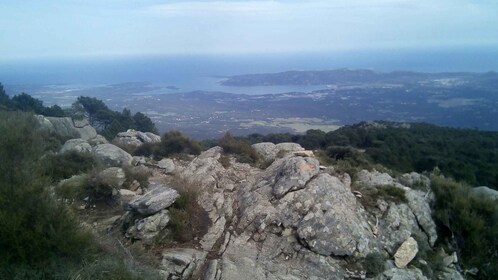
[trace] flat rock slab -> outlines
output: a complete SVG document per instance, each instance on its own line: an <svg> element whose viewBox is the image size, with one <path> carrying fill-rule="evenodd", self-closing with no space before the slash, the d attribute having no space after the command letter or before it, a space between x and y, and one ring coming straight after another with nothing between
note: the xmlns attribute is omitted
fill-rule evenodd
<svg viewBox="0 0 498 280"><path fill-rule="evenodd" d="M175 201L179 195L177 191L165 185L162 185L157 183L153 183L150 187L151 189L143 195L135 199L128 204L132 209L141 214L146 216L154 214L172 205Z"/></svg>
<svg viewBox="0 0 498 280"><path fill-rule="evenodd" d="M399 268L405 268L409 262L411 262L415 257L418 252L418 245L417 241L413 238L409 237L399 248L395 254L394 257L395 261L395 265Z"/></svg>

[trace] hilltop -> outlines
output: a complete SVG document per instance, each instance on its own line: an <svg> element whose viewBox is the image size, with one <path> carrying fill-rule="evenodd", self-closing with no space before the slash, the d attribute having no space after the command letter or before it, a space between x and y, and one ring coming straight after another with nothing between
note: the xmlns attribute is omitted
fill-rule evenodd
<svg viewBox="0 0 498 280"><path fill-rule="evenodd" d="M492 279L495 274L493 248L496 244L494 232L497 224L493 217L497 210L494 202L485 197L496 192L487 188L478 192L435 173L414 173L396 174L379 165L367 168L351 166L345 170L343 161L328 162L316 151L306 150L297 143L258 143L251 145L227 134L216 146L202 152L199 144L177 132L166 133L162 136L131 130L120 133L109 143L90 126L71 129L74 139L68 139L65 119L38 117L37 122L43 124L39 131L67 139L45 151L16 154L17 160L26 158L25 164L42 167L41 172L51 179L39 191L47 190L63 210L74 214L77 233L91 232L96 241L95 245L60 236L71 246L84 246L77 250L65 251L58 247L32 246L38 241L31 239L30 248L23 245L16 250L30 253L30 265L26 266L14 251L2 250L1 261L13 269L0 272L7 276L22 271L34 279L36 274L56 279L57 266L36 266L65 255L66 276L81 279L348 279L362 278L377 279L464 279ZM9 137L2 140L2 156L9 162L9 153L4 152L7 147L25 149L23 142L16 146L16 128L27 127L22 119L31 117L14 113L2 114L2 130L10 129ZM2 192L0 197L4 203L16 203L17 211L10 207L2 208L2 217L28 211L15 195L24 193L20 184L16 193ZM36 171L25 165L2 165L2 174L14 174L10 179L2 178L2 183L29 182L16 175L19 169ZM22 135L25 143L37 135L35 122L30 133ZM100 253L82 254L88 246L96 246ZM44 259L36 248L42 249L52 257ZM50 209L40 208L36 215L46 215ZM42 218L38 223L41 228L46 227ZM23 226L22 216L18 216L19 226ZM4 226L3 231L8 233L11 228ZM27 234L33 229L23 228ZM41 146L47 141L37 141Z"/></svg>

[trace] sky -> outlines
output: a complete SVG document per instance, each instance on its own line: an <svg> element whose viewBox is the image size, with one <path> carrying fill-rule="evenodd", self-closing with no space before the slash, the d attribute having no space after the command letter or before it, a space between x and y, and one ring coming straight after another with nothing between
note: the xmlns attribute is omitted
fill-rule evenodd
<svg viewBox="0 0 498 280"><path fill-rule="evenodd" d="M271 1L267 0L231 1L224 0L208 1L108 0L24 0L20 1L0 0L0 59L129 55L170 54L227 54L321 52L346 50L427 48L498 47L498 0L361 0Z"/></svg>

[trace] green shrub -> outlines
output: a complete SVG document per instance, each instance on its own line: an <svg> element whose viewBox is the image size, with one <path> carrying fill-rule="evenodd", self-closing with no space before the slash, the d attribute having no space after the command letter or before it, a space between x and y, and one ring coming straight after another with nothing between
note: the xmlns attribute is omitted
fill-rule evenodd
<svg viewBox="0 0 498 280"><path fill-rule="evenodd" d="M392 185L389 185L385 186L377 187L379 192L379 195L383 197L385 200L394 202L399 204L400 203L407 203L408 201L406 197L406 194L404 189Z"/></svg>
<svg viewBox="0 0 498 280"><path fill-rule="evenodd" d="M58 181L62 179L67 179L74 175L85 173L89 171L97 166L97 162L93 155L89 153L73 151L68 151L61 154L51 154L47 155L44 159L44 173L48 176L54 181Z"/></svg>
<svg viewBox="0 0 498 280"><path fill-rule="evenodd" d="M72 213L61 203L54 199L48 190L50 180L43 175L43 154L46 142L37 128L37 123L32 115L15 112L8 113L0 111L0 130L2 134L0 138L0 206L0 265L2 277L7 275L6 279L15 279L18 272L25 271L26 275L33 276L39 272L46 279L52 278L51 272L46 270L49 264L55 263L59 266L68 266L72 263L78 263L92 251L93 245L92 236L81 228Z"/></svg>
<svg viewBox="0 0 498 280"><path fill-rule="evenodd" d="M132 262L123 260L112 256L103 256L93 262L87 264L81 269L72 275L72 279L90 280L99 279L131 280L152 279L164 279L157 271L145 266L136 264Z"/></svg>
<svg viewBox="0 0 498 280"><path fill-rule="evenodd" d="M175 154L181 154L181 153L198 155L201 151L201 147L199 143L194 140L189 138L180 132L178 131L171 131L164 134L161 138L161 142L157 151L158 155L156 156L164 157L168 157Z"/></svg>
<svg viewBox="0 0 498 280"><path fill-rule="evenodd" d="M226 155L221 155L219 159L218 160L222 166L226 169L230 167L231 165L230 161L230 157Z"/></svg>
<svg viewBox="0 0 498 280"><path fill-rule="evenodd" d="M255 164L259 158L256 152L248 142L241 140L233 138L231 134L228 131L219 141L219 146L222 147L225 153L233 154L237 158L239 162Z"/></svg>
<svg viewBox="0 0 498 280"><path fill-rule="evenodd" d="M374 277L380 273L384 271L384 265L385 259L383 255L380 253L377 252L373 253L369 253L365 258L362 263L363 267L366 271L368 277Z"/></svg>
<svg viewBox="0 0 498 280"><path fill-rule="evenodd" d="M126 178L125 185L126 186L130 186L135 180L139 182L140 186L145 187L147 187L149 183L148 180L152 175L152 171L149 169L141 166L138 166L134 167L125 167L124 170Z"/></svg>
<svg viewBox="0 0 498 280"><path fill-rule="evenodd" d="M463 265L468 269L476 266L479 270L478 279L496 279L495 276L498 275L498 255L496 254L498 247L498 205L495 201L473 195L469 186L457 182L440 176L431 176L431 187L435 195L434 213L434 217L437 223L440 235L443 239L451 240L450 244L454 244L452 250L456 250Z"/></svg>
<svg viewBox="0 0 498 280"><path fill-rule="evenodd" d="M144 156L148 157L158 154L159 146L159 144L155 143L143 143L143 144L134 149L133 153L132 154L136 156Z"/></svg>
<svg viewBox="0 0 498 280"><path fill-rule="evenodd" d="M201 237L206 233L211 223L207 213L197 202L198 194L197 184L189 182L185 179L176 177L170 182L171 187L178 191L179 196L173 205L169 208L170 218L168 225L168 227L171 231L171 238L178 242L184 243L193 241L195 237Z"/></svg>
<svg viewBox="0 0 498 280"><path fill-rule="evenodd" d="M61 182L55 189L57 195L60 197L71 200L79 199L83 199L85 194L85 187L87 183L88 179L88 175L84 174L82 175L74 176Z"/></svg>

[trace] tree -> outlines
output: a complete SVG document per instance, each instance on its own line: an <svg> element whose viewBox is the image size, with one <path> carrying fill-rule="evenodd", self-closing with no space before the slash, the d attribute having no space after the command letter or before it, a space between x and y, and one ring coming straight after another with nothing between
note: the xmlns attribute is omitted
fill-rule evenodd
<svg viewBox="0 0 498 280"><path fill-rule="evenodd" d="M37 114L43 114L45 109L45 108L42 101L35 98L34 98L28 94L24 93L20 93L22 94L17 95L12 98L12 101L16 109L23 111L33 112Z"/></svg>
<svg viewBox="0 0 498 280"><path fill-rule="evenodd" d="M133 117L133 118L135 125L135 129L139 131L146 132L151 132L156 134L159 132L158 131L151 119L142 113L141 112L137 112Z"/></svg>

